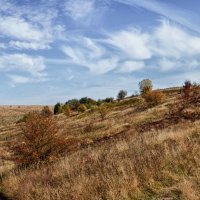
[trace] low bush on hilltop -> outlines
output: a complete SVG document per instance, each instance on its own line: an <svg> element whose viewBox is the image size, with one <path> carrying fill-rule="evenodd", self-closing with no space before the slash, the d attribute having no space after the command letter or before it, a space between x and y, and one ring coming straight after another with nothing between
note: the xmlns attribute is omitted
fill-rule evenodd
<svg viewBox="0 0 200 200"><path fill-rule="evenodd" d="M142 95L142 96L145 100L148 106L151 107L158 105L162 103L165 97L164 93L160 91L150 91Z"/></svg>

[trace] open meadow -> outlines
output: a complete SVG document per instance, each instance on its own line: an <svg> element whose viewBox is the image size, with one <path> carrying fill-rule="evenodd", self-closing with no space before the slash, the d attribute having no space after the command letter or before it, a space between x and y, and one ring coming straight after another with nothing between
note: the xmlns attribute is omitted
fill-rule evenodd
<svg viewBox="0 0 200 200"><path fill-rule="evenodd" d="M145 199L172 200L196 200L200 199L200 117L199 108L200 98L191 99L188 105L183 109L178 109L180 103L180 89L172 91L164 90L165 98L163 102L155 106L147 106L141 96L130 97L123 100L104 104L106 110L102 116L102 110L97 109L82 112L61 113L50 117L57 123L59 132L73 144L69 143L67 152L60 158L46 164L40 164L23 168L17 168L13 162L2 159L0 169L1 177L0 190L5 197L9 199L29 200L33 199L56 200L98 200L102 199L109 200L141 200ZM26 114L31 111L41 111L43 106L31 106L9 107L0 107L1 113L0 144L1 152L2 157L7 154L5 148L7 142L19 140L21 133L21 125L25 122L15 123Z"/></svg>

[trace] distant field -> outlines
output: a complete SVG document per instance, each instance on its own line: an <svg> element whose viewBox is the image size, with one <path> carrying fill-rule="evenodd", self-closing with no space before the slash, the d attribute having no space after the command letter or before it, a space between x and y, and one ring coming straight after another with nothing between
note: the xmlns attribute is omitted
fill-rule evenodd
<svg viewBox="0 0 200 200"><path fill-rule="evenodd" d="M25 106L21 105L17 106L16 105L14 106L0 106L0 126L3 125L8 125L14 123L19 119L25 114L32 111L39 111L44 107L42 106Z"/></svg>

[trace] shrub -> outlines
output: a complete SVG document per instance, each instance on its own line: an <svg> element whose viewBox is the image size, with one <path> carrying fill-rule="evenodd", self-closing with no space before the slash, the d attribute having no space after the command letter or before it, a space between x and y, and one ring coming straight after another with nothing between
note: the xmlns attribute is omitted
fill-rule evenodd
<svg viewBox="0 0 200 200"><path fill-rule="evenodd" d="M108 114L108 110L106 106L105 105L101 105L101 107L100 105L98 110L100 114L102 120L104 120L107 114Z"/></svg>
<svg viewBox="0 0 200 200"><path fill-rule="evenodd" d="M72 99L67 102L66 103L70 108L71 109L76 111L80 105L80 103L78 99Z"/></svg>
<svg viewBox="0 0 200 200"><path fill-rule="evenodd" d="M66 152L67 148L67 142L64 137L63 137L58 133L58 129L57 125L53 119L54 118L48 118L36 112L34 112L29 114L24 124L21 125L21 137L19 140L11 142L7 145L7 149L10 155L5 159L9 160L14 161L17 166L26 167L38 163L46 163L54 160L58 158Z"/></svg>
<svg viewBox="0 0 200 200"><path fill-rule="evenodd" d="M97 105L97 103L94 99L86 97L84 97L80 99L79 102L80 104L84 104L88 109L95 105Z"/></svg>
<svg viewBox="0 0 200 200"><path fill-rule="evenodd" d="M141 94L145 94L151 91L152 91L153 87L152 81L149 79L146 79L142 80L140 83L139 81L139 86L140 92Z"/></svg>
<svg viewBox="0 0 200 200"><path fill-rule="evenodd" d="M152 107L153 106L160 105L158 104L162 103L163 100L165 96L163 92L159 91L150 91L148 92L144 94L143 93L143 98L144 98L148 105L148 106Z"/></svg>
<svg viewBox="0 0 200 200"><path fill-rule="evenodd" d="M80 112L84 112L88 109L87 108L84 104L82 104L78 107L78 111Z"/></svg>
<svg viewBox="0 0 200 200"><path fill-rule="evenodd" d="M84 97L80 99L79 102L81 104L88 104L88 98L86 97Z"/></svg>
<svg viewBox="0 0 200 200"><path fill-rule="evenodd" d="M192 85L191 81L186 80L184 83L182 91L183 93L183 97L184 99L188 99L190 96L192 89L193 85Z"/></svg>
<svg viewBox="0 0 200 200"><path fill-rule="evenodd" d="M108 97L104 99L103 102L108 103L113 103L114 102L114 98L112 97Z"/></svg>
<svg viewBox="0 0 200 200"><path fill-rule="evenodd" d="M62 104L58 103L54 106L54 113L55 115L61 113L62 112L61 109L61 105Z"/></svg>
<svg viewBox="0 0 200 200"><path fill-rule="evenodd" d="M118 101L119 100L123 100L127 95L127 91L123 90L120 90L117 96Z"/></svg>
<svg viewBox="0 0 200 200"><path fill-rule="evenodd" d="M41 112L41 115L45 117L49 117L53 115L53 114L49 107L48 106L44 106Z"/></svg>
<svg viewBox="0 0 200 200"><path fill-rule="evenodd" d="M71 110L69 106L65 104L61 106L63 107L61 108L62 112L63 113L67 116L69 116L71 112Z"/></svg>

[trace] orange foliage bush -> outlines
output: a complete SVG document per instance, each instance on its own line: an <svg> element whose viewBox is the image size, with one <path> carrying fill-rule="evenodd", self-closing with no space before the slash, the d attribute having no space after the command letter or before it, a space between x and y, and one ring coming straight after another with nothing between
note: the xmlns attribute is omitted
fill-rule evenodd
<svg viewBox="0 0 200 200"><path fill-rule="evenodd" d="M163 103L162 102L165 97L164 93L160 91L150 91L148 92L144 94L143 93L143 98L144 98L148 105L148 106L152 107L150 106L155 106L161 104L159 103Z"/></svg>
<svg viewBox="0 0 200 200"><path fill-rule="evenodd" d="M11 160L18 166L27 166L38 163L46 163L55 160L61 156L69 149L69 145L73 145L73 142L65 139L59 132L57 125L53 119L54 118L48 117L48 118L38 113L34 112L29 114L25 122L21 126L21 138L16 141L11 142L7 145L7 149L10 155L6 157L7 160Z"/></svg>

